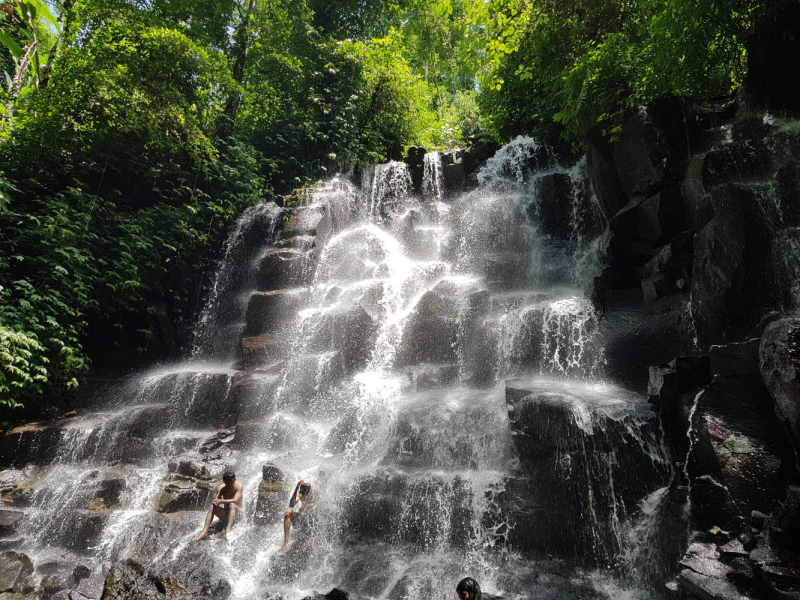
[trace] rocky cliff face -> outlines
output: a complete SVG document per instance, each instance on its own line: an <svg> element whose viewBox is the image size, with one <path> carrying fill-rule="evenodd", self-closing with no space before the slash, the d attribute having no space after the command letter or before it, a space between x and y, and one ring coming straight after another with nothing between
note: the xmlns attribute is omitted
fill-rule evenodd
<svg viewBox="0 0 800 600"><path fill-rule="evenodd" d="M619 136L613 142L595 136L586 155L594 191L609 220L600 248L605 267L594 283L594 298L606 317L602 321L610 372L633 383L639 383L643 365L649 363L649 392L679 466L671 495L687 497L693 539L680 563L679 586L697 598L791 597L798 592L800 559L789 537L800 517L796 500L799 406L797 309L797 213L800 202L797 153L800 142L795 123L764 115L734 114L728 106L702 107L663 102L659 105L630 111L620 122Z"/></svg>

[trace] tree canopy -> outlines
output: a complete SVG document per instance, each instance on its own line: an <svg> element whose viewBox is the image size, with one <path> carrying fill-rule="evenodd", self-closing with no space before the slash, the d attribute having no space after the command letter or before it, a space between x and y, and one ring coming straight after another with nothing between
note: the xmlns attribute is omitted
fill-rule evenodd
<svg viewBox="0 0 800 600"><path fill-rule="evenodd" d="M166 305L174 318L189 318L199 276L223 230L244 208L352 166L398 158L410 144L442 149L464 146L472 136L489 136L503 142L520 133L580 149L590 128L607 124L626 107L670 94L691 97L732 94L742 83L746 67L745 39L757 18L783 3L749 0L397 0L0 0L0 64L4 77L0 98L0 405L15 406L76 384L76 377L87 369L87 328L110 340L147 347L156 305Z"/></svg>

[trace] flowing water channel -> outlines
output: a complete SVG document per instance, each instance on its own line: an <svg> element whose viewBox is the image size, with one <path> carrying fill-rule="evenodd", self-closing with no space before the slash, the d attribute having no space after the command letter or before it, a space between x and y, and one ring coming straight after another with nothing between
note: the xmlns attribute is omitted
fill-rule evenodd
<svg viewBox="0 0 800 600"><path fill-rule="evenodd" d="M447 196L439 155L426 154L422 194L415 196L406 164L379 165L363 175L361 189L340 178L315 186L300 214L322 213L325 226L287 240L282 214L273 204L250 208L231 231L196 332L191 358L132 378L114 392L108 409L78 423L50 468L38 467L25 549L37 559L62 552L110 562L130 557L148 564L166 565L191 560L198 548L212 555L238 599L277 597L293 600L337 586L366 599L452 598L456 581L469 574L487 591L513 598L660 598L670 569L659 553L655 526L668 518L672 471L657 421L643 397L604 380L604 352L596 313L585 292L597 271L596 239L604 225L586 184L583 164L564 166L535 141L521 137L505 147L480 170L475 190ZM231 465L245 488L245 511L227 541L219 535L196 545L204 513L198 510L156 511L164 485L180 456L205 457L211 478ZM316 520L309 539L280 554L281 523L262 524L252 517L264 464L279 466L291 484L303 478L317 489ZM117 508L105 515L91 544L81 548L70 542L70 528L93 526L63 516L82 509L81 490L113 477L123 482ZM262 256L281 248L313 257L295 262L278 324L261 322L253 294L275 295L274 285L264 285ZM268 356L244 366L239 351L241 337L271 339ZM151 440L139 459L132 459L144 438Z"/></svg>

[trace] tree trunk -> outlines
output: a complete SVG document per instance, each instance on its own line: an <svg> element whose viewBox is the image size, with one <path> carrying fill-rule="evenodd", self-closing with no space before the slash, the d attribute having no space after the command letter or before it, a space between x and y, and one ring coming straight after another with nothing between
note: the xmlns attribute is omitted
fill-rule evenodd
<svg viewBox="0 0 800 600"><path fill-rule="evenodd" d="M68 13L74 5L74 0L65 0L62 4L62 13L59 15L58 20L62 27L61 34L54 44L49 53L47 62L41 71L38 84L40 88L46 87L49 83L54 61L62 38L68 40L70 32L71 19L67 18Z"/></svg>
<svg viewBox="0 0 800 600"><path fill-rule="evenodd" d="M218 130L220 138L225 139L233 133L235 122L242 95L238 86L243 82L249 45L249 30L250 18L257 8L257 0L249 0L247 10L237 28L234 39L232 76L236 84L236 88L229 93L224 111Z"/></svg>

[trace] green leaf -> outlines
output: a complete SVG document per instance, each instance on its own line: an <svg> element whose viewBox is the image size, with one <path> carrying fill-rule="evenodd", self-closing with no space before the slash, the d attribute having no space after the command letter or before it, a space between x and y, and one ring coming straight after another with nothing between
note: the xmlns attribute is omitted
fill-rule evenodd
<svg viewBox="0 0 800 600"><path fill-rule="evenodd" d="M29 0L29 3L34 5L39 14L42 16L54 26L60 34L60 27L57 19L51 12L48 8L45 3L40 0Z"/></svg>
<svg viewBox="0 0 800 600"><path fill-rule="evenodd" d="M0 41L8 48L11 53L15 58L19 59L23 56L24 52L22 48L3 30L0 30Z"/></svg>

